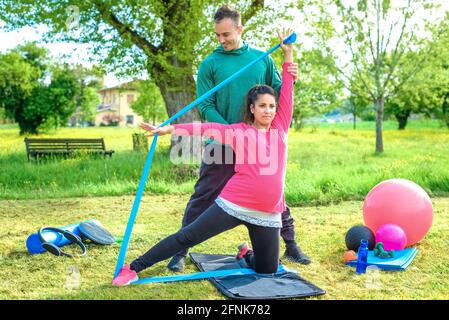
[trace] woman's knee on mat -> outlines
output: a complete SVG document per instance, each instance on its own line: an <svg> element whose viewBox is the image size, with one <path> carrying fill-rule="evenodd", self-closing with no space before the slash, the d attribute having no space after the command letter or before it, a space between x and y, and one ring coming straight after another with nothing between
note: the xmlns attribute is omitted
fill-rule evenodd
<svg viewBox="0 0 449 320"><path fill-rule="evenodd" d="M266 274L272 274L277 272L278 268L278 263L274 264L273 264L258 266L256 266L255 270L257 273Z"/></svg>

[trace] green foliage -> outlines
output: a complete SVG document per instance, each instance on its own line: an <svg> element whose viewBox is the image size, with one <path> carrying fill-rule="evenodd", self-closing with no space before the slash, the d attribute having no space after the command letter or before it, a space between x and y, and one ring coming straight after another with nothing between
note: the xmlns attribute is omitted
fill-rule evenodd
<svg viewBox="0 0 449 320"><path fill-rule="evenodd" d="M67 123L67 120L71 114L76 110L76 96L79 95L79 91L78 80L73 72L68 65L64 65L63 67L55 68L52 73L52 80L48 87L50 100L50 104L52 108L49 117L52 117L54 121L57 125L61 125Z"/></svg>
<svg viewBox="0 0 449 320"><path fill-rule="evenodd" d="M33 79L35 71L30 64L23 60L19 53L15 52L11 52L0 55L0 100L1 106L5 111L6 116L13 119L20 114L20 108L23 108L24 101L31 93L33 89L37 84Z"/></svg>
<svg viewBox="0 0 449 320"><path fill-rule="evenodd" d="M159 89L154 83L155 82L147 80L145 81L140 81L138 84L138 91L139 95L137 99L131 104L131 108L139 115L144 117L144 121L150 121L154 124L157 120L166 119L167 115L164 102Z"/></svg>
<svg viewBox="0 0 449 320"><path fill-rule="evenodd" d="M172 115L195 98L194 74L200 61L217 46L213 30L213 13L224 3L217 1L165 1L161 0L151 1L99 1L95 0L83 1L40 1L39 7L26 0L15 1L0 0L0 19L6 22L5 30L14 30L24 26L36 26L44 23L50 30L45 36L48 41L53 40L92 44L93 55L100 56L102 67L119 75L133 76L138 77L145 71L159 88L165 101L168 115ZM245 27L253 43L263 47L267 39L265 28L274 15L281 20L285 14L285 6L276 6L275 10L271 8L266 8L262 0L253 0L239 1L233 0L229 2L241 10ZM198 120L195 111L183 116L183 120Z"/></svg>
<svg viewBox="0 0 449 320"><path fill-rule="evenodd" d="M4 54L0 54L0 99L8 117L13 119L18 122L22 133L26 132L37 133L37 127L43 120L42 116L43 110L37 110L39 102L45 103L45 94L38 94L39 90L44 87L42 83L48 55L47 51L38 47L33 43L28 43ZM33 102L28 111L30 98ZM36 117L32 115L33 110L37 111ZM46 109L47 105L42 107Z"/></svg>
<svg viewBox="0 0 449 320"><path fill-rule="evenodd" d="M19 45L14 50L19 53L23 58L26 61L33 67L35 71L34 78L36 80L41 80L48 68L50 55L48 49L41 47L40 48L36 42L26 42L26 43Z"/></svg>
<svg viewBox="0 0 449 320"><path fill-rule="evenodd" d="M80 115L81 119L78 121L82 123L85 121L93 122L95 118L97 106L100 104L100 98L95 87L88 86L84 88L84 93L80 95L82 97L79 102Z"/></svg>
<svg viewBox="0 0 449 320"><path fill-rule="evenodd" d="M390 100L386 105L386 113L394 115L398 119L400 129L404 129L408 116L412 113L422 114L428 117L434 116L441 119L445 116L441 112L441 107L444 103L446 93L449 92L449 68L447 63L449 56L447 49L446 49L449 44L449 29L443 35L435 35L436 38L429 40L429 46L433 47L433 54L427 57L421 66L420 71L403 84L401 89ZM399 71L399 79L403 79L409 76L416 67L415 64L418 59L426 54L427 49L415 52L409 52L404 54L404 60Z"/></svg>
<svg viewBox="0 0 449 320"><path fill-rule="evenodd" d="M434 35L435 39L434 43L436 48L435 50L436 54L430 60L427 67L429 77L424 80L431 83L428 85L435 89L434 95L436 95L435 100L440 102L430 112L449 127L449 56L449 52L447 49L449 46L449 30L439 35L436 29ZM449 19L449 13L447 13L446 18Z"/></svg>
<svg viewBox="0 0 449 320"><path fill-rule="evenodd" d="M77 112L74 121L77 124L82 124L85 122L94 122L97 107L100 102L100 98L97 91L103 87L103 83L104 71L95 65L90 69L87 68L81 65L72 66L72 72L75 76L77 80L79 89L76 98L76 108Z"/></svg>
<svg viewBox="0 0 449 320"><path fill-rule="evenodd" d="M21 134L27 133L36 134L38 133L38 128L42 126L47 126L51 123L54 124L55 118L48 119L51 112L51 93L48 87L44 85L39 86L35 87L32 93L29 98L28 98L24 109L22 115L25 121L19 122L19 126L21 127Z"/></svg>
<svg viewBox="0 0 449 320"><path fill-rule="evenodd" d="M336 79L334 75L327 66L330 62L326 61L327 57L324 57L320 51L316 50L300 51L301 57L299 60L299 75L298 82L295 87L295 107L294 114L295 122L301 121L301 119L326 113L334 109L341 104L342 90L342 83Z"/></svg>
<svg viewBox="0 0 449 320"><path fill-rule="evenodd" d="M0 3L6 9L1 12L1 19L7 22L7 29L15 29L26 25L33 26L43 23L49 27L47 39L88 43L94 43L94 54L106 54L103 64L108 70L118 72L118 75L136 75L144 71L158 69L164 72L160 74L151 74L155 77L164 75L169 78L180 76L181 73L192 73L183 62L192 61L194 56L193 49L203 35L197 25L204 21L203 8L205 4L201 1L153 1L149 2L135 1L71 1L70 4L78 9L74 12L68 11L68 2L42 1L38 7L31 4L27 1L9 1L5 0ZM172 62L175 57L181 64L177 65ZM110 50L104 51L106 45ZM70 24L74 19L77 23Z"/></svg>
<svg viewBox="0 0 449 320"><path fill-rule="evenodd" d="M294 102L293 121L295 128L299 128L303 125L302 120L306 118L324 114L334 109L341 104L342 91L343 87L342 83L336 79L335 72L332 72L330 66L333 62L329 57L323 55L320 50L304 50L302 40L300 37L296 44L295 42L294 60L298 65L298 78L294 87L294 93L295 97ZM281 70L283 59L283 53L279 51L272 54L272 56L277 66L278 70ZM269 46L274 46L279 42L278 38L272 38Z"/></svg>
<svg viewBox="0 0 449 320"><path fill-rule="evenodd" d="M350 113L354 115L364 121L375 121L376 117L376 113L373 105L364 99L359 96L352 95L345 100L340 106L341 111L342 110L343 114Z"/></svg>
<svg viewBox="0 0 449 320"><path fill-rule="evenodd" d="M71 125L82 125L86 122L94 123L97 107L101 101L97 91L103 87L103 83L104 71L95 65L90 69L87 68L81 65L74 65L71 71L75 76L77 81L78 92L76 96L76 111L73 117L70 119Z"/></svg>
<svg viewBox="0 0 449 320"><path fill-rule="evenodd" d="M359 0L357 3L357 9L362 12L366 11L368 5L367 4L367 0Z"/></svg>
<svg viewBox="0 0 449 320"><path fill-rule="evenodd" d="M418 75L424 69L425 61L437 52L433 43L427 39L426 35L429 31L439 35L447 31L448 26L443 17L435 20L432 10L437 6L425 0L409 1L403 5L389 0L357 1L356 4L342 1L322 0L314 1L310 0L309 5L319 9L319 15L307 7L305 14L309 23L312 28L317 49L322 51L324 56L328 56L336 63L330 64L337 70L336 74L352 95L359 96L365 100L369 100L376 109L378 125L376 131L376 152L383 152L382 123L385 103L389 102L402 108L402 103L392 100L399 94L406 96L413 84L419 82ZM414 17L427 12L427 17L419 20L424 24L418 23ZM425 100L430 103L429 99Z"/></svg>
<svg viewBox="0 0 449 320"><path fill-rule="evenodd" d="M1 106L6 116L16 121L19 125L21 134L28 133L36 134L38 131L66 125L68 119L78 107L79 115L88 120L94 118L96 105L100 102L96 91L102 84L102 72L95 67L90 70L78 65L73 67L66 64L58 64L52 61L47 50L38 46L34 43L26 43L4 54L0 54L0 94Z"/></svg>

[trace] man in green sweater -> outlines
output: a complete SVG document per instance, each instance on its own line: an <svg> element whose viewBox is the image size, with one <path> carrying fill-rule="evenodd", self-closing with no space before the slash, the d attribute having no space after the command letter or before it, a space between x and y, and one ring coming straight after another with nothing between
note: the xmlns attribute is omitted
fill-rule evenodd
<svg viewBox="0 0 449 320"><path fill-rule="evenodd" d="M214 17L215 25L215 33L220 44L217 49L200 64L197 80L197 97L201 96L208 91L263 54L262 51L252 48L242 41L241 37L243 30L240 15L237 11L227 6L223 6L216 13ZM227 124L243 122L243 114L244 100L247 93L255 84L267 84L274 88L278 96L280 91L281 81L280 76L271 57L267 56L235 80L224 87L204 101L198 106L200 114L206 121ZM234 173L235 156L232 149L228 146L213 142L206 145L200 170L200 176L195 186L195 190L188 203L184 214L182 226L188 225L201 215L215 200ZM294 222L289 209L282 213L282 224L281 235L286 244L285 257L293 261L304 264L310 263L310 259L302 252L295 241ZM173 271L180 271L184 269L187 250L179 253L172 258L167 267ZM289 71L297 79L297 64L293 64Z"/></svg>

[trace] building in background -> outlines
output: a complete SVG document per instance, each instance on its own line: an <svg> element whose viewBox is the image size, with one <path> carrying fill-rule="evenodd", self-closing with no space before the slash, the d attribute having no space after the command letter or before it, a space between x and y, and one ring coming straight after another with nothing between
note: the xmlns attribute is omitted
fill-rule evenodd
<svg viewBox="0 0 449 320"><path fill-rule="evenodd" d="M136 127L143 121L143 117L136 114L130 107L131 103L137 99L138 95L137 84L139 80L133 81L109 88L105 88L98 91L100 95L100 104L97 108L95 120L95 126L105 126Z"/></svg>

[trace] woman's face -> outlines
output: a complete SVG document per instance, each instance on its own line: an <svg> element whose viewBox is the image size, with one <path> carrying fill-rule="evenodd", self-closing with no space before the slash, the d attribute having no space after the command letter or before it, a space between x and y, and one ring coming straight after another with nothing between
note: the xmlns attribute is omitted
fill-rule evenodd
<svg viewBox="0 0 449 320"><path fill-rule="evenodd" d="M276 112L276 102L275 98L270 94L260 94L254 104L255 105L251 105L251 111L254 115L254 122L260 125L265 126L270 125L273 120L275 116Z"/></svg>

